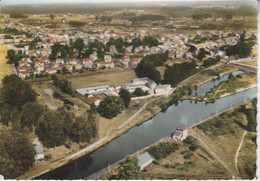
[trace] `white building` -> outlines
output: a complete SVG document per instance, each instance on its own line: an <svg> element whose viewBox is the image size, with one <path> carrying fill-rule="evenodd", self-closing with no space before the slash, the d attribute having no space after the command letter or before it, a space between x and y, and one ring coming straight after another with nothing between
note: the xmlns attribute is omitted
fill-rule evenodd
<svg viewBox="0 0 260 181"><path fill-rule="evenodd" d="M181 125L177 127L175 132L173 133L172 138L175 142L182 142L188 135L188 127L184 126L185 125Z"/></svg>
<svg viewBox="0 0 260 181"><path fill-rule="evenodd" d="M138 159L138 166L140 170L141 171L150 164L154 161L154 160L151 155L147 152L146 152L142 154L137 157Z"/></svg>
<svg viewBox="0 0 260 181"><path fill-rule="evenodd" d="M35 150L36 150L35 161L38 162L44 161L44 150L43 145L36 145L38 146L34 146Z"/></svg>

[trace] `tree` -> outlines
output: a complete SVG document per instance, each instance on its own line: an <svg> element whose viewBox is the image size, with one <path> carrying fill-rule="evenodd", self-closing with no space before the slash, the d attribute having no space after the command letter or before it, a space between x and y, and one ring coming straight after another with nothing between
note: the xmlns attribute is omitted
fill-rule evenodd
<svg viewBox="0 0 260 181"><path fill-rule="evenodd" d="M144 45L151 46L158 46L159 45L159 41L155 38L151 36L146 36L143 40L142 44Z"/></svg>
<svg viewBox="0 0 260 181"><path fill-rule="evenodd" d="M254 132L256 131L257 120L256 119L256 112L252 109L247 109L246 112L246 114L248 122L247 124L248 128L249 131Z"/></svg>
<svg viewBox="0 0 260 181"><path fill-rule="evenodd" d="M11 49L12 50L8 50L6 58L8 59L8 62L7 63L11 64L15 64L16 68L19 64L18 61L20 61L22 59L22 55L16 54L16 52L15 51Z"/></svg>
<svg viewBox="0 0 260 181"><path fill-rule="evenodd" d="M11 76L6 76L2 81L3 85L2 92L2 98L3 102L7 104L13 108L17 106L19 110L21 110L23 105L28 102L32 102L36 101L36 92L32 89L30 85L22 80L16 75L9 75Z"/></svg>
<svg viewBox="0 0 260 181"><path fill-rule="evenodd" d="M71 132L71 139L76 142L78 143L81 142L89 142L92 136L91 135L90 133L89 135L89 131L90 131L88 122L87 117L79 116L81 117L77 117L75 123L73 125Z"/></svg>
<svg viewBox="0 0 260 181"><path fill-rule="evenodd" d="M125 108L128 108L131 100L131 94L128 90L124 89L121 89L119 93L119 95L122 99L124 102Z"/></svg>
<svg viewBox="0 0 260 181"><path fill-rule="evenodd" d="M50 20L54 20L55 16L54 14L50 14L50 16L48 16L52 19Z"/></svg>
<svg viewBox="0 0 260 181"><path fill-rule="evenodd" d="M124 107L124 103L122 99L119 97L114 96L110 96L108 97L107 97L102 101L98 107L98 111L100 115L106 118L110 119L116 116L123 111Z"/></svg>
<svg viewBox="0 0 260 181"><path fill-rule="evenodd" d="M140 77L147 77L151 79L157 83L160 83L161 79L160 72L154 67L150 64L148 63L143 62L145 61L141 61L138 65L136 69L135 70L137 76Z"/></svg>
<svg viewBox="0 0 260 181"><path fill-rule="evenodd" d="M45 146L49 147L53 147L63 145L66 141L67 138L63 128L65 127L64 121L60 115L56 112L51 111L47 111L43 113L43 114L39 119L38 123L36 127L36 133L39 138L43 143Z"/></svg>
<svg viewBox="0 0 260 181"><path fill-rule="evenodd" d="M148 95L148 94L147 90L145 93L141 88L136 88L134 92L133 93L134 96L141 97L139 96L144 96Z"/></svg>
<svg viewBox="0 0 260 181"><path fill-rule="evenodd" d="M119 164L117 179L122 180L137 179L139 175L140 172L138 168L138 161L137 157L129 157L129 156Z"/></svg>
<svg viewBox="0 0 260 181"><path fill-rule="evenodd" d="M33 126L36 126L40 117L43 113L44 109L42 105L41 105L36 102L29 102L25 104L24 104L22 108L21 115L21 125L22 127L26 127L30 129L32 131Z"/></svg>
<svg viewBox="0 0 260 181"><path fill-rule="evenodd" d="M3 176L6 176L13 179L21 175L22 174L31 167L33 166L35 154L35 150L32 144L29 140L26 134L17 132L15 131L11 131L13 132L6 132L1 134L0 137L1 142L0 145L0 151L1 153L0 160L4 165L0 164L0 173L6 174ZM3 156L9 160L7 160L2 158L1 160L1 156ZM6 168L10 169L11 170L6 170ZM3 166L7 166L6 167L5 169Z"/></svg>

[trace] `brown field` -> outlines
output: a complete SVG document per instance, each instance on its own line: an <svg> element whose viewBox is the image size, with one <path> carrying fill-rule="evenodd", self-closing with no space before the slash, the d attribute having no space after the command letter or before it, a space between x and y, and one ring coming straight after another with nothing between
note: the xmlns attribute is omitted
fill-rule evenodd
<svg viewBox="0 0 260 181"><path fill-rule="evenodd" d="M5 45L1 45L0 43L0 84L2 84L2 79L7 75L13 74L12 73L12 69L10 64L6 64L7 61L5 57L7 54L7 47Z"/></svg>
<svg viewBox="0 0 260 181"><path fill-rule="evenodd" d="M215 134L212 132L204 132L196 127L195 127L188 131L202 139L221 159L231 168L236 175L238 175L235 168L235 160L236 152L238 148L247 124L247 119L245 115L236 113L236 116L222 118L219 116L207 121L207 122L201 124L213 124L217 122L219 120L224 120L225 118L225 123L223 124L227 124L227 119L229 123L229 124L225 126L225 131L229 131L225 134ZM233 112L235 108L232 108L234 109L225 112L229 114ZM246 107L251 106L251 102L247 103L246 102Z"/></svg>
<svg viewBox="0 0 260 181"><path fill-rule="evenodd" d="M158 161L159 164L151 164L148 168L148 172L141 172L141 175L137 178L140 179L186 179L230 179L231 177L227 171L222 165L222 164L215 159L214 156L209 157L209 153L205 153L202 149L206 149L201 145L199 146L203 148L199 148L193 152L193 156L188 159L184 159L182 152L183 151L189 150L188 146L182 143L179 144L179 149L173 153L172 153L165 158ZM174 166L178 164L182 164L189 161L195 161L195 165L189 168L181 170L180 167L182 166L176 166L174 169ZM166 168L167 163L171 168Z"/></svg>

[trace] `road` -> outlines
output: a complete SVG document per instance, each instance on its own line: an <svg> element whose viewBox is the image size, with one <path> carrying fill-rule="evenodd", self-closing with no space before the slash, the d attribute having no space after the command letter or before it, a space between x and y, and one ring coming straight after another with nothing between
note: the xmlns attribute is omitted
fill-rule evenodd
<svg viewBox="0 0 260 181"><path fill-rule="evenodd" d="M208 151L221 163L229 172L232 176L233 179L239 179L234 173L226 164L217 154L212 151L208 145L199 138L195 136L190 134L191 136L195 138L201 142L201 144L203 144Z"/></svg>
<svg viewBox="0 0 260 181"><path fill-rule="evenodd" d="M235 161L235 165L237 173L239 174L239 171L237 166L237 162L239 155L239 153L243 144L245 135L246 135L247 131L245 131L242 138L239 146L236 153Z"/></svg>

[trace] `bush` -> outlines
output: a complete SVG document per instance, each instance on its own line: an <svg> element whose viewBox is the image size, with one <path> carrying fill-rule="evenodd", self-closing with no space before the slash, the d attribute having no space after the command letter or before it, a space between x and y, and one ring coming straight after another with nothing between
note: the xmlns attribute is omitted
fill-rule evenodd
<svg viewBox="0 0 260 181"><path fill-rule="evenodd" d="M123 100L119 97L114 96L110 96L106 98L99 104L98 111L100 115L106 118L110 119L116 116L124 110L124 104Z"/></svg>
<svg viewBox="0 0 260 181"><path fill-rule="evenodd" d="M159 143L159 144L148 149L148 153L152 155L155 159L160 160L158 159L164 158L177 149L178 149L178 146L179 145L168 142L162 142L164 143Z"/></svg>

